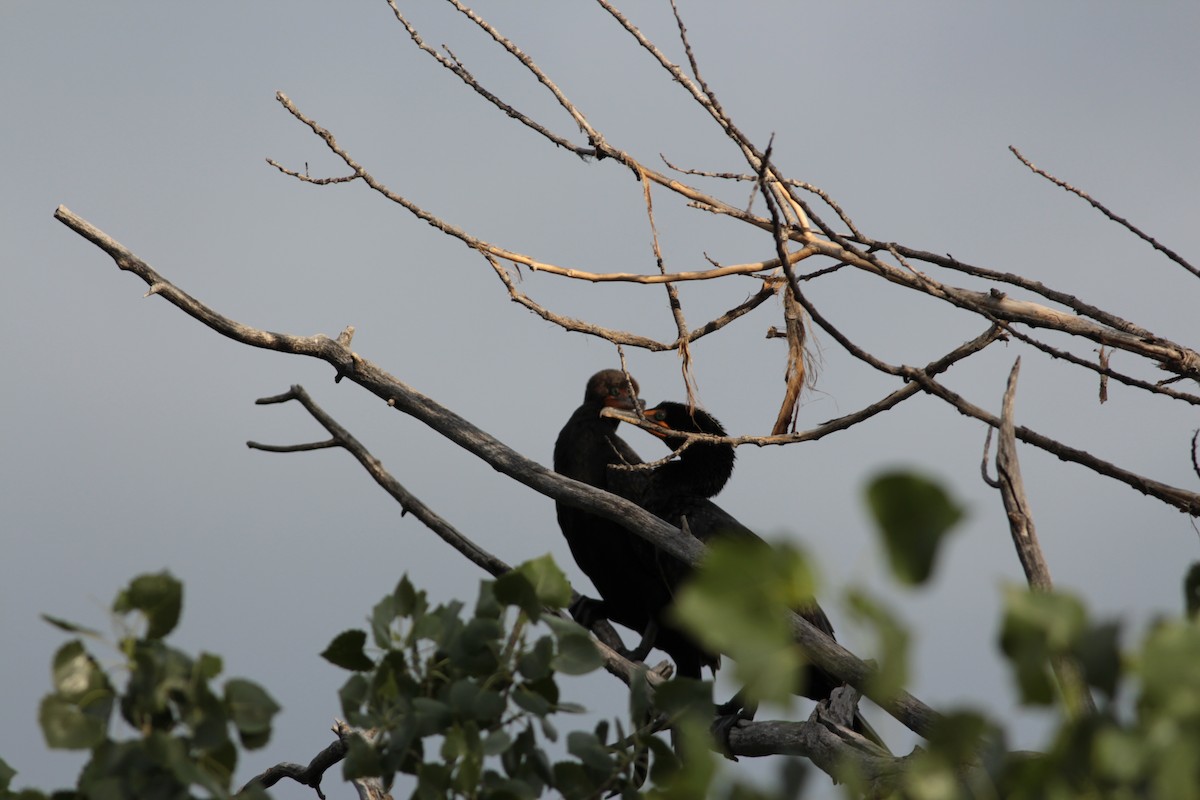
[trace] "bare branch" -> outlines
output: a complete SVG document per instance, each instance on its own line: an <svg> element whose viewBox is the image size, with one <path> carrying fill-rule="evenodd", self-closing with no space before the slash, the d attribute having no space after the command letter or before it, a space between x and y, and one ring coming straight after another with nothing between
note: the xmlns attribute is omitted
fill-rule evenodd
<svg viewBox="0 0 1200 800"><path fill-rule="evenodd" d="M340 732L338 738L313 758L307 766L284 762L276 765L253 778L244 785L238 794L243 793L252 786L256 784L265 790L286 777L303 785L312 787L320 800L326 800L321 785L325 772L344 758L348 748ZM338 732L338 726L333 729Z"/></svg>
<svg viewBox="0 0 1200 800"><path fill-rule="evenodd" d="M596 156L596 149L589 147L581 147L554 133L531 118L509 105L479 84L470 72L456 58L447 58L425 43L415 27L404 17L395 0L387 0L396 18L402 24L417 47L435 59L438 63L458 76L462 81L485 99L507 114L559 146L583 157Z"/></svg>
<svg viewBox="0 0 1200 800"><path fill-rule="evenodd" d="M1134 378L1109 368L1111 353L1103 347L1099 348L1101 356L1098 364L1079 357L1065 350L1053 347L1008 325L1004 329L1015 338L1036 348L1056 359L1061 359L1096 372L1101 377L1101 403L1106 400L1106 379L1111 378L1124 384L1195 405L1200 405L1200 396L1174 390L1160 383L1152 383Z"/></svg>
<svg viewBox="0 0 1200 800"><path fill-rule="evenodd" d="M1194 517L1200 516L1200 494L1189 492L1126 470L1082 450L1069 446L1022 426L1016 426L1015 431L1016 438L1051 453L1061 460L1073 462L1089 468L1096 472L1124 483L1145 495L1153 497ZM903 368L904 376L919 383L924 390L938 397L951 405L964 415L978 419L994 427L999 427L1000 420L918 370Z"/></svg>
<svg viewBox="0 0 1200 800"><path fill-rule="evenodd" d="M1020 363L1018 356L1010 372L1003 400L996 461L999 489L1007 515L1014 545L1031 589L1042 592L1052 591L1053 586L1049 568L1037 538L1033 517L1025 491L1016 450L1014 416L1015 395ZM1071 657L1055 657L1051 661L1069 712L1074 716L1082 714L1095 714L1096 708L1079 666Z"/></svg>
<svg viewBox="0 0 1200 800"><path fill-rule="evenodd" d="M1102 204L1081 190L1037 167L1029 160L1015 147L1010 145L1009 149L1014 155L1019 160L1032 171L1063 189L1083 199L1111 220L1125 228L1195 276L1200 277L1200 270L1194 267L1172 250L1166 247L1150 236L1146 234L1125 219L1114 214Z"/></svg>
<svg viewBox="0 0 1200 800"><path fill-rule="evenodd" d="M1008 518L1015 548L1031 588L1048 592L1053 588L1049 569L1037 539L1033 518L1026 496L1017 456L1014 431L1013 410L1020 360L1019 356L1015 361L1009 376L1003 401L996 462L999 487Z"/></svg>

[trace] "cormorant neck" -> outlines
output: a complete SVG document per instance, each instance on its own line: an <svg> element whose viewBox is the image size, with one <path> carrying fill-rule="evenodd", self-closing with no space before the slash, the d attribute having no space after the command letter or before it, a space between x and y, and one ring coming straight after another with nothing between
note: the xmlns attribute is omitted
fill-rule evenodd
<svg viewBox="0 0 1200 800"><path fill-rule="evenodd" d="M674 489L705 497L712 497L719 493L730 479L734 467L735 451L732 445L697 441L683 450L677 459L664 465L661 469L662 478L669 482ZM667 439L667 444L674 449L679 447L684 441Z"/></svg>

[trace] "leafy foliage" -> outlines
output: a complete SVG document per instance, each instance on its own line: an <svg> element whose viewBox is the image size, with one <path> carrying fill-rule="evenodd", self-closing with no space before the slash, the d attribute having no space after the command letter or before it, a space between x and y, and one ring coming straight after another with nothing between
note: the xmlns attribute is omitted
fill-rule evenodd
<svg viewBox="0 0 1200 800"><path fill-rule="evenodd" d="M351 740L343 773L348 777L382 777L388 783L399 773L415 776L415 797L526 798L553 791L567 798L597 797L611 792L634 797L648 774L662 792L686 780L690 785L701 779L693 770L682 770L680 758L653 734L652 720L699 720L694 736L704 739L699 764L711 758L706 728L712 712L711 691L682 688L693 681L674 681L652 693L643 679L634 680L629 721L601 722L593 731L573 730L564 740L567 757L554 761L546 745L560 741L554 717L583 709L562 699L558 675L586 674L603 664L588 632L558 613L572 599L568 582L549 556L526 562L496 580L483 582L471 617L460 601L431 607L424 593L403 577L394 591L377 602L371 617L372 654L367 655L365 630L340 633L323 654L326 659L353 672L340 691L343 714L362 735Z"/></svg>
<svg viewBox="0 0 1200 800"><path fill-rule="evenodd" d="M564 576L547 556L521 565L496 581L484 581L472 610L457 601L435 607L406 577L372 609L369 629L339 633L321 656L352 673L339 692L345 716L360 733L347 740L346 777L411 775L417 798L637 797L665 800L717 796L742 800L795 797L806 776L795 761L783 760L776 791L722 780L709 729L713 708L711 683L681 679L651 685L639 675L631 683L627 715L559 737L557 716L581 709L563 698L558 676L591 672L602 662L587 632L558 612L571 598ZM1186 614L1154 624L1137 647L1122 653L1118 624L1092 620L1082 601L1068 594L1008 589L998 642L1023 703L1057 712L1060 720L1043 753L1011 753L1001 724L972 708L945 712L925 743L892 777L873 783L848 764L841 774L850 794L877 793L901 799L1143 797L1200 798L1200 621L1195 614L1195 565L1184 585ZM182 586L167 574L138 577L119 594L113 608L127 634L116 642L128 680L120 687L77 637L60 646L52 662L53 691L43 700L38 719L50 747L92 751L75 788L55 797L227 797L239 749L265 745L277 706L260 686L233 678L219 691L210 684L221 672L221 659L205 652L194 658L166 644L182 609ZM709 645L734 652L755 697L778 698L791 690L798 661L780 610L810 599L814 582L807 561L793 549L717 545L678 601L677 616ZM847 593L850 612L876 630L879 670L872 689L886 696L905 686L909 632L881 603L857 588ZM1084 716L1062 692L1049 665L1069 663L1097 699L1098 713ZM43 794L9 790L16 771L0 759L0 795L38 800ZM56 617L47 621L73 636L99 639L97 632ZM110 731L114 709L137 735L118 741ZM936 560L937 542L920 557L927 566ZM945 496L940 487L924 486L922 498ZM656 732L672 728L671 743ZM922 485L923 478L896 484Z"/></svg>
<svg viewBox="0 0 1200 800"><path fill-rule="evenodd" d="M75 792L59 792L55 796L102 797L108 799L157 797L188 798L194 790L213 798L230 797L230 781L237 762L238 744L248 749L265 746L270 736L272 718L280 708L259 685L242 679L229 679L220 693L211 683L223 669L220 657L202 652L197 658L169 646L164 640L177 624L182 607L182 584L167 573L139 576L118 594L112 609L125 634L116 644L129 679L119 688L79 638L66 642L54 656L52 670L54 691L43 698L38 717L47 745L55 749L91 750L91 757L80 774ZM119 709L121 719L136 737L118 741L111 733L113 709ZM53 617L47 620L64 631L99 636L88 628ZM0 792L6 792L13 770L0 762ZM39 798L37 792L23 792L20 797ZM139 626L145 629L141 636L133 632Z"/></svg>
<svg viewBox="0 0 1200 800"><path fill-rule="evenodd" d="M710 544L710 550L692 582L679 593L675 609L676 616L708 647L733 658L736 677L751 699L789 703L796 689L804 658L794 642L785 611L813 602L814 580L804 557L794 546L784 543L771 546L752 541L723 541L719 539Z"/></svg>

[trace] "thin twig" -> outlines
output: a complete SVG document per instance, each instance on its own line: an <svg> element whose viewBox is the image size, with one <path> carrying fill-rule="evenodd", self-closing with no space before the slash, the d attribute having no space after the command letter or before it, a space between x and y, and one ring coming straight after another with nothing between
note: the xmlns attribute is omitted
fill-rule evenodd
<svg viewBox="0 0 1200 800"><path fill-rule="evenodd" d="M1200 270L1194 267L1172 250L1145 233L1125 219L1115 214L1102 204L1083 191L1037 167L1013 146L1008 146L1013 155L1032 171L1063 189L1074 194L1087 202L1112 221L1117 223L1131 232L1195 276L1200 278Z"/></svg>

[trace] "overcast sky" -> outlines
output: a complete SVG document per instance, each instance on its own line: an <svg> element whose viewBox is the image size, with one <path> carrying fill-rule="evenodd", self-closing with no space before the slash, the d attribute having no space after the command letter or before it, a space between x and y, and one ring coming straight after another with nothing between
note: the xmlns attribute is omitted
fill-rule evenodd
<svg viewBox="0 0 1200 800"><path fill-rule="evenodd" d="M135 573L168 569L187 584L178 646L224 654L227 673L263 682L283 706L270 747L242 759L238 782L279 761L306 761L327 744L343 674L315 655L407 573L437 600L474 596L481 574L395 506L344 452L275 455L247 450L246 439L290 444L324 437L299 408L252 404L301 382L412 491L477 542L512 563L550 551L587 592L556 527L551 501L511 482L315 362L233 345L176 310L50 216L63 203L125 244L186 291L246 324L308 336L356 326L355 350L543 464L591 373L618 362L611 344L560 330L514 304L482 258L358 184L316 188L278 174L264 158L321 176L347 172L273 97L281 89L389 187L483 239L546 261L597 271L655 271L639 183L613 162L584 163L507 118L414 48L384 2L63 3L8 0L0 6L2 135L0 318L6 414L0 415L0 755L19 771L17 786L72 786L79 756L46 751L36 728L36 704L49 687L49 658L65 637L38 619L43 611L107 629L106 604ZM775 134L775 160L786 174L829 190L867 234L1037 279L1195 348L1197 280L1081 202L1028 172L1006 149L1011 144L1195 262L1200 249L1199 7L1193 4L680 2L681 9L706 78L742 130L762 147ZM981 705L1011 722L1020 747L1041 745L1037 715L1017 714L995 644L1001 586L1021 579L998 496L978 478L984 426L923 395L857 429L809 445L742 451L722 505L764 535L803 540L827 574L822 599L843 641L866 657L871 647L838 600L848 583L866 584L915 627L913 693L933 706ZM1180 576L1200 552L1190 519L1117 483L1023 446L1020 452L1039 531L1056 582L1131 629L1181 606ZM721 172L746 169L715 126L603 11L584 2L481 6L480 10L548 72L612 144L645 160ZM996 411L1012 359L1023 355L1018 422L1173 485L1196 490L1187 449L1196 413L1113 384L1101 407L1094 378L1015 344L994 346L945 378L974 403ZM971 512L926 591L891 588L861 504L862 484L881 467L911 465L946 482ZM811 285L810 298L856 342L891 362L923 365L984 330L983 321L846 270ZM734 433L767 433L781 400L785 345L763 335L782 315L771 302L693 349L701 402ZM429 44L446 44L491 90L566 136L579 136L545 91L460 15L424 2L410 12ZM520 288L559 312L669 341L674 329L661 287L596 286L528 272ZM655 211L669 270L772 258L772 239L657 193ZM818 333L821 377L799 413L802 428L857 409L896 387ZM683 396L677 356L628 351L630 365L649 401ZM693 327L740 302L756 285L741 279L680 288ZM630 5L631 18L675 60L683 60L666 2ZM602 675L569 684L577 699L602 713L621 702L621 686ZM662 446L633 429L625 437L646 456ZM912 745L902 729L876 717L899 751ZM748 189L705 184L739 206ZM1119 354L1113 366L1159 376ZM738 774L774 769L744 759ZM278 797L311 796L290 785Z"/></svg>

